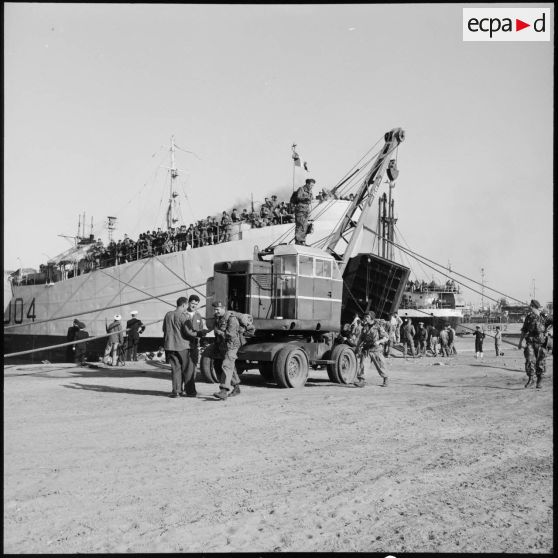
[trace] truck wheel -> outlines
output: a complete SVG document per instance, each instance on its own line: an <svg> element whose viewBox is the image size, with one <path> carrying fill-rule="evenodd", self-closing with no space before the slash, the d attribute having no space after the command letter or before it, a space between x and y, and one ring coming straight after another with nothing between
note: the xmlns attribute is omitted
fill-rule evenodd
<svg viewBox="0 0 558 558"><path fill-rule="evenodd" d="M328 364L328 375L333 382L344 384L351 384L355 382L357 371L357 362L355 354L349 346L342 344L333 347L330 359L335 362L332 364Z"/></svg>
<svg viewBox="0 0 558 558"><path fill-rule="evenodd" d="M218 375L213 365L213 360L206 356L202 356L200 362L200 368L202 375L206 382L211 383L219 383Z"/></svg>
<svg viewBox="0 0 558 558"><path fill-rule="evenodd" d="M261 362L258 364L259 372L266 382L274 382L275 380L273 370L273 362Z"/></svg>
<svg viewBox="0 0 558 558"><path fill-rule="evenodd" d="M309 368L307 356L301 349L294 347L285 347L277 353L273 363L273 371L276 382L282 387L289 388L298 388L304 386L308 378Z"/></svg>

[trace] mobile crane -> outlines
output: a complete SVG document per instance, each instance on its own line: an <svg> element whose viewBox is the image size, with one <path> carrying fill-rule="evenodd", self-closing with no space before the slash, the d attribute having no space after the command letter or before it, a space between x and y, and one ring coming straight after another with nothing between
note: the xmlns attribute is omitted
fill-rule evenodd
<svg viewBox="0 0 558 558"><path fill-rule="evenodd" d="M390 180L394 180L397 174L395 160L388 161L389 156L404 138L403 129L397 128L385 134L385 144L339 224L323 243L323 248L292 244L278 244L256 252L254 259L214 263L214 276L208 279L206 289L206 315L208 326L213 328L212 301L222 301L227 309L252 316L257 333L239 349L236 363L238 372L257 367L264 378L286 388L298 388L305 385L311 368L325 365L331 382L353 384L358 373L355 352L347 344L335 343L343 321L349 321L364 305L366 310L374 309L380 317L386 317L397 310L409 272L408 268L369 253L353 254L358 238L370 215L373 199L386 170ZM212 366L208 348L202 354L200 366L203 375L210 383L219 381ZM375 272L369 281L371 267Z"/></svg>

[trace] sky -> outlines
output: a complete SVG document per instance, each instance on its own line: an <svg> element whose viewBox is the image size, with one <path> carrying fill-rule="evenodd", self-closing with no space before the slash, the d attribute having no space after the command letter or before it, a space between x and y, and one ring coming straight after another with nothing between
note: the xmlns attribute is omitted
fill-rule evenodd
<svg viewBox="0 0 558 558"><path fill-rule="evenodd" d="M117 216L116 239L162 226L168 191L166 176L171 135L183 151L177 151L182 215L186 223L232 208L292 187L291 145L295 143L318 187L332 187L390 129L401 126L407 135L398 152L399 177L395 188L397 227L409 248L478 282L484 269L485 294L500 299L489 288L527 302L534 295L544 304L553 298L553 42L463 42L462 37L462 8L489 4L321 5L61 4L4 3L4 268L35 267L71 246L71 240L58 235L77 235L79 215L86 213L87 235L93 218L94 234L106 240L106 217ZM410 262L416 276L430 278L430 270ZM466 301L478 304L482 297L466 290Z"/></svg>

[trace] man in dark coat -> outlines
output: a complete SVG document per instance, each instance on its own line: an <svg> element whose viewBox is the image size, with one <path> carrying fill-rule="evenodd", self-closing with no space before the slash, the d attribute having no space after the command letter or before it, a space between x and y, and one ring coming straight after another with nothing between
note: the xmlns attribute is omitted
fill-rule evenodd
<svg viewBox="0 0 558 558"><path fill-rule="evenodd" d="M144 332L145 327L141 321L137 318L138 312L135 310L131 312L132 318L127 321L126 327L127 333L126 360L137 362L137 351L139 342L140 334Z"/></svg>
<svg viewBox="0 0 558 558"><path fill-rule="evenodd" d="M79 330L79 323L80 323L78 319L74 319L72 326L69 327L67 331L67 340L68 342L76 340L75 339L76 334ZM75 345L68 345L66 348L66 358L67 362L74 362L74 351Z"/></svg>
<svg viewBox="0 0 558 558"><path fill-rule="evenodd" d="M85 342L74 344L75 350L75 363L83 367L86 363L86 359L87 343ZM76 332L74 340L77 341L85 339L89 337L88 333L85 329L85 324L82 322L78 322L78 331Z"/></svg>

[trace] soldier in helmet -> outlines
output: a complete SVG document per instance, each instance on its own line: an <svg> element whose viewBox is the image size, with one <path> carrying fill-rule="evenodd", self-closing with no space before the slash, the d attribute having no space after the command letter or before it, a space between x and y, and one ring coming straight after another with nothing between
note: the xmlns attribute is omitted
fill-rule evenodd
<svg viewBox="0 0 558 558"><path fill-rule="evenodd" d="M359 362L356 385L363 388L365 384L364 371L364 361L368 355L383 380L382 387L387 387L388 383L388 377L386 371L382 345L388 341L388 336L385 330L378 321L373 311L370 311L365 314L361 333L357 343L356 351L359 359Z"/></svg>
<svg viewBox="0 0 558 558"><path fill-rule="evenodd" d="M518 349L522 348L523 339L526 343L524 351L525 361L525 370L528 377L528 381L525 385L526 389L534 383L533 376L536 375L536 388L541 390L542 384L542 379L546 371L546 358L548 330L552 325L552 321L541 309L540 303L536 300L531 300L528 314L525 318L523 326L521 330L521 336L518 345Z"/></svg>

